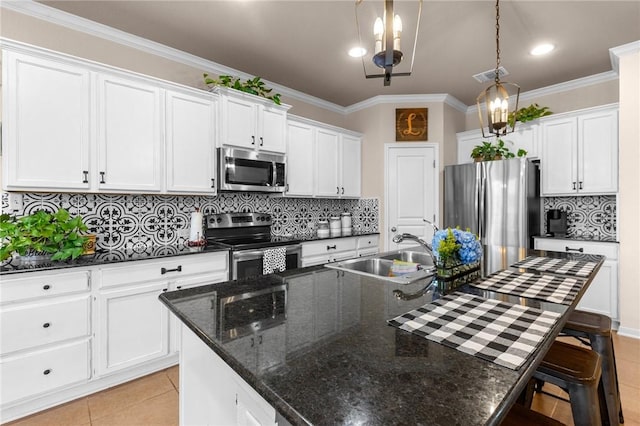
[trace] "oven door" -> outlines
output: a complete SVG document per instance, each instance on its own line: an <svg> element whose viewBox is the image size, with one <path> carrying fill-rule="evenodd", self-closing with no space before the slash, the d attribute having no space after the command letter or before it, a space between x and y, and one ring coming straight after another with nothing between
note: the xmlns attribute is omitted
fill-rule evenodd
<svg viewBox="0 0 640 426"><path fill-rule="evenodd" d="M219 172L219 191L284 192L286 179L284 156L260 153L254 151L226 148L219 148L218 152Z"/></svg>
<svg viewBox="0 0 640 426"><path fill-rule="evenodd" d="M249 250L232 251L230 258L230 275L231 279L239 279L263 275L263 265L264 249ZM301 265L301 246L298 244L286 246L286 270L299 268Z"/></svg>

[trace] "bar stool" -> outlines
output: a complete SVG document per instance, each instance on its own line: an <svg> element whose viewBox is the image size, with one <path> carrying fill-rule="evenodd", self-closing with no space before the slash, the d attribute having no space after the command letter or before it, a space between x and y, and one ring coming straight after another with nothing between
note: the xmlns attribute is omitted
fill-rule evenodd
<svg viewBox="0 0 640 426"><path fill-rule="evenodd" d="M534 374L535 379L551 383L565 390L569 395L573 419L576 426L599 426L601 422L601 415L600 400L604 406L604 397L602 389L599 385L601 377L601 358L596 352L559 341L555 341L545 356L542 362Z"/></svg>
<svg viewBox="0 0 640 426"><path fill-rule="evenodd" d="M575 337L582 342L591 346L592 350L596 352L600 355L602 364L602 384L605 396L607 414L610 425L616 425L624 422L619 390L614 349L611 331L611 319L607 316L599 314L576 310L572 312L562 332L563 334Z"/></svg>
<svg viewBox="0 0 640 426"><path fill-rule="evenodd" d="M565 426L564 424L552 418L546 416L540 413L530 409L520 404L516 403L512 407L505 418L500 425L503 426Z"/></svg>

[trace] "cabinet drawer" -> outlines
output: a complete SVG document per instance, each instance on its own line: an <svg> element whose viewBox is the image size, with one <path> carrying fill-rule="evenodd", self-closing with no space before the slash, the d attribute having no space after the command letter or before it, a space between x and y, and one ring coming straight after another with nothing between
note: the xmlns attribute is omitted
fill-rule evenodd
<svg viewBox="0 0 640 426"><path fill-rule="evenodd" d="M6 360L0 361L1 389L3 404L10 403L19 399L42 393L70 384L88 380L90 376L89 357L89 341L75 343Z"/></svg>
<svg viewBox="0 0 640 426"><path fill-rule="evenodd" d="M170 257L160 260L134 262L132 263L106 267L102 268L100 272L102 280L101 287L110 287L129 284L146 281L162 279L169 280L177 279L187 275L204 273L216 271L226 271L228 267L228 251L208 254Z"/></svg>
<svg viewBox="0 0 640 426"><path fill-rule="evenodd" d="M302 248L302 257L312 256L326 254L331 254L344 251L355 250L356 248L356 238L341 238L339 239L326 239L326 240L303 243Z"/></svg>
<svg viewBox="0 0 640 426"><path fill-rule="evenodd" d="M0 285L0 303L12 302L47 296L53 296L88 291L89 287L89 272L85 270L81 271L62 273L49 272L45 273L27 273L21 274L19 278L9 277L2 277L2 281Z"/></svg>
<svg viewBox="0 0 640 426"><path fill-rule="evenodd" d="M535 238L534 249L553 251L579 253L581 249L583 254L593 254L602 255L611 260L616 260L618 257L618 243L582 241L566 239Z"/></svg>
<svg viewBox="0 0 640 426"><path fill-rule="evenodd" d="M52 303L49 298L45 302L25 304L3 308L0 312L0 322L3 326L0 330L0 353L2 354L78 337L90 336L90 296L86 295L72 299L66 298Z"/></svg>
<svg viewBox="0 0 640 426"><path fill-rule="evenodd" d="M364 249L376 247L377 248L379 244L379 236L377 235L372 235L368 236L362 236L357 238L357 249Z"/></svg>

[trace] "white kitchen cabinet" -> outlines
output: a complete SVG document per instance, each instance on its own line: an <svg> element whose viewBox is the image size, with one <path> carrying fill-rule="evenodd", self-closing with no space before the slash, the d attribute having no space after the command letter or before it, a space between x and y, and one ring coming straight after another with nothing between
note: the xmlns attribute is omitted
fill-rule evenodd
<svg viewBox="0 0 640 426"><path fill-rule="evenodd" d="M221 95L220 115L221 137L219 146L233 146L279 153L286 153L286 125L288 105L276 105L273 101L230 89L215 88Z"/></svg>
<svg viewBox="0 0 640 426"><path fill-rule="evenodd" d="M290 119L287 124L287 185L286 196L302 196L309 197L313 196L314 186L314 144L315 130L313 126L300 122L294 121Z"/></svg>
<svg viewBox="0 0 640 426"><path fill-rule="evenodd" d="M610 242L581 241L568 239L534 238L534 249L542 250L602 255L606 258L603 265L578 304L578 309L603 314L610 317L617 325L618 317L618 244Z"/></svg>
<svg viewBox="0 0 640 426"><path fill-rule="evenodd" d="M357 255L356 247L357 237L325 239L302 243L301 256L301 262L303 267L316 265L343 260L356 257Z"/></svg>
<svg viewBox="0 0 640 426"><path fill-rule="evenodd" d="M91 106L89 71L77 65L3 50L3 79L4 99L2 135L3 149L3 190L88 190L90 185L90 144L91 138L90 115Z"/></svg>
<svg viewBox="0 0 640 426"><path fill-rule="evenodd" d="M340 196L343 198L355 198L360 197L361 193L361 138L343 134L342 133L340 143L341 148L340 153Z"/></svg>
<svg viewBox="0 0 640 426"><path fill-rule="evenodd" d="M364 236L357 237L356 242L357 256L361 257L378 253L379 251L379 235L368 235Z"/></svg>
<svg viewBox="0 0 640 426"><path fill-rule="evenodd" d="M319 197L346 198L355 198L361 196L361 142L360 138L338 132L330 129L318 128L316 132L315 160L316 180L316 188L314 194Z"/></svg>
<svg viewBox="0 0 640 426"><path fill-rule="evenodd" d="M210 93L202 96L167 90L166 95L166 188L167 192L188 193L199 193L211 195L216 194L215 176L216 167L215 150L215 122L216 102Z"/></svg>
<svg viewBox="0 0 640 426"><path fill-rule="evenodd" d="M161 165L163 142L161 138L162 122L162 93L158 87L141 80L105 74L97 74L97 115L96 119L98 139L98 188L109 190L123 190L135 192L159 192L161 188Z"/></svg>
<svg viewBox="0 0 640 426"><path fill-rule="evenodd" d="M553 196L606 194L616 194L618 187L618 123L617 105L582 110L543 120L541 126L542 159L541 164L542 186L542 195Z"/></svg>

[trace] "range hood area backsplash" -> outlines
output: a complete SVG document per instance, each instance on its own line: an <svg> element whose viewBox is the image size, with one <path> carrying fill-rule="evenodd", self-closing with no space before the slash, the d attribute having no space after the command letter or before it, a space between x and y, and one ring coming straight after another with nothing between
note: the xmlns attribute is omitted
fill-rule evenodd
<svg viewBox="0 0 640 426"><path fill-rule="evenodd" d="M575 238L616 239L617 213L616 195L604 196L558 197L547 197L543 198L544 210L544 218L546 218L547 211L551 209L558 209L567 212L567 236ZM545 219L543 219L544 229L547 232Z"/></svg>
<svg viewBox="0 0 640 426"><path fill-rule="evenodd" d="M162 245L184 244L188 240L191 213L197 208L205 214L235 212L263 212L272 214L272 234L280 236L289 234L304 236L315 235L318 221L345 212L352 213L352 227L355 232L378 232L379 212L379 202L377 198L347 199L317 199L273 197L257 193L225 193L214 196L125 195L46 193L23 193L22 211L10 212L8 194L2 192L2 211L20 216L31 214L38 210L54 211L63 207L73 215L80 215L91 233L97 234L97 248L106 250L129 249L142 252L149 248Z"/></svg>

